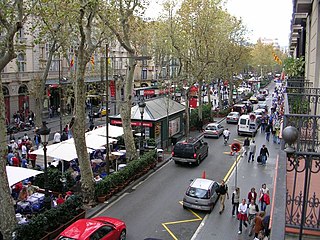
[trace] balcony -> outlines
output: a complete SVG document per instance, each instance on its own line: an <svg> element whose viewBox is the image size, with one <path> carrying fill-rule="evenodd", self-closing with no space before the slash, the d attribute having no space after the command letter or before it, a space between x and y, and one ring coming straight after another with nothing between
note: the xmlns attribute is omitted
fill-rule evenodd
<svg viewBox="0 0 320 240"><path fill-rule="evenodd" d="M297 139L292 137L288 139L288 135L282 138L281 150L279 151L276 184L274 204L272 208L275 209L271 214L272 224L272 232L271 239L319 239L320 235L320 189L319 185L320 179L320 144L319 140L320 116L319 112L320 108L318 103L320 95L320 89L311 87L311 82L302 79L290 79L287 83L286 93L284 95L284 107L283 124L282 129L288 126L296 127Z"/></svg>

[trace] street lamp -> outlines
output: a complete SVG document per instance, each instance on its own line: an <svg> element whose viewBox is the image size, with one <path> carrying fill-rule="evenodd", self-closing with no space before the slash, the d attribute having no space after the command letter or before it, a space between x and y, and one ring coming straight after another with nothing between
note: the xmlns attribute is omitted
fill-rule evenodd
<svg viewBox="0 0 320 240"><path fill-rule="evenodd" d="M140 101L138 105L139 106L139 110L141 115L140 134L140 155L143 155L144 151L143 146L144 135L143 130L143 119L144 111L146 106L146 102L145 104L143 97L141 100L140 98Z"/></svg>
<svg viewBox="0 0 320 240"><path fill-rule="evenodd" d="M47 127L46 123L44 120L42 127L35 132L41 136L41 142L43 146L44 156L44 182L45 194L44 205L46 209L50 209L51 207L51 199L49 195L48 188L48 183L47 164L47 146L48 144L50 131L51 129Z"/></svg>

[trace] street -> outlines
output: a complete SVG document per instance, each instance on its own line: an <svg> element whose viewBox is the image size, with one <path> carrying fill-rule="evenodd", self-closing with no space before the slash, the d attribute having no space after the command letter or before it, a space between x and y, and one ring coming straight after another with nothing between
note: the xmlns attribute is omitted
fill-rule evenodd
<svg viewBox="0 0 320 240"><path fill-rule="evenodd" d="M187 240L191 239L207 213L191 210L185 210L180 203L191 179L201 177L204 171L207 178L220 182L225 177L235 160L234 156L230 156L230 147L224 145L222 136L219 139L205 138L209 146L209 155L198 167L186 165L177 165L171 160L156 172L150 175L147 179L128 189L120 195L118 199L96 214L95 216L110 216L122 219L127 223L127 238L131 240L139 240L147 238L164 239L174 239ZM230 129L231 135L229 143L238 142L242 144L244 137L237 136L237 125L233 124L228 124L223 120L222 125ZM260 128L256 137L257 148L259 152L261 143L264 142L264 134L260 134ZM210 228L211 236L217 235L220 230L214 227ZM234 182L228 183L230 197L234 188ZM218 204L209 217L217 217L212 215L218 215ZM238 220L233 223L235 229L237 229ZM247 164L243 160L240 164ZM270 103L270 95L267 102ZM228 224L224 227L231 227ZM238 176L242 176L240 172Z"/></svg>

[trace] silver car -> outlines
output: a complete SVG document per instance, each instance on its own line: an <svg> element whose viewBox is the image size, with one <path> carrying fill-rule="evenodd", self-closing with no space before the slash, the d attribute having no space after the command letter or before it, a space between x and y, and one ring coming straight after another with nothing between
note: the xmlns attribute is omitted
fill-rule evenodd
<svg viewBox="0 0 320 240"><path fill-rule="evenodd" d="M209 123L206 127L204 131L204 137L214 137L218 138L223 134L224 128L221 124L217 123Z"/></svg>
<svg viewBox="0 0 320 240"><path fill-rule="evenodd" d="M187 190L185 193L183 200L183 208L190 208L199 210L208 211L210 214L212 210L213 210L214 206L217 201L220 195L216 193L216 191L219 187L219 183L209 179L199 178L197 178L192 181Z"/></svg>
<svg viewBox="0 0 320 240"><path fill-rule="evenodd" d="M226 122L229 123L235 123L237 124L240 117L240 114L237 112L231 112L227 115Z"/></svg>

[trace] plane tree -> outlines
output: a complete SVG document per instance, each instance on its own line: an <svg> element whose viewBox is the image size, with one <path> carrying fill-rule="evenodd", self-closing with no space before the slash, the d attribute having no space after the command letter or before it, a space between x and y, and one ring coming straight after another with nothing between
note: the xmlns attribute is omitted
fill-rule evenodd
<svg viewBox="0 0 320 240"><path fill-rule="evenodd" d="M17 57L17 54L16 35L23 27L28 18L30 11L32 11L32 6L22 0L11 1L9 0L0 1L0 30L1 34L0 43L0 71L3 72L4 68L13 60ZM16 225L16 218L8 181L6 170L6 158L2 157L0 167L0 199L1 203L0 214L0 230L5 240L6 239L12 239L12 233ZM3 126L0 130L0 139L7 139L6 133L5 108L3 90L3 86L0 75L0 125ZM7 152L7 146L6 141L2 140L0 143L1 152L1 156L6 156Z"/></svg>

